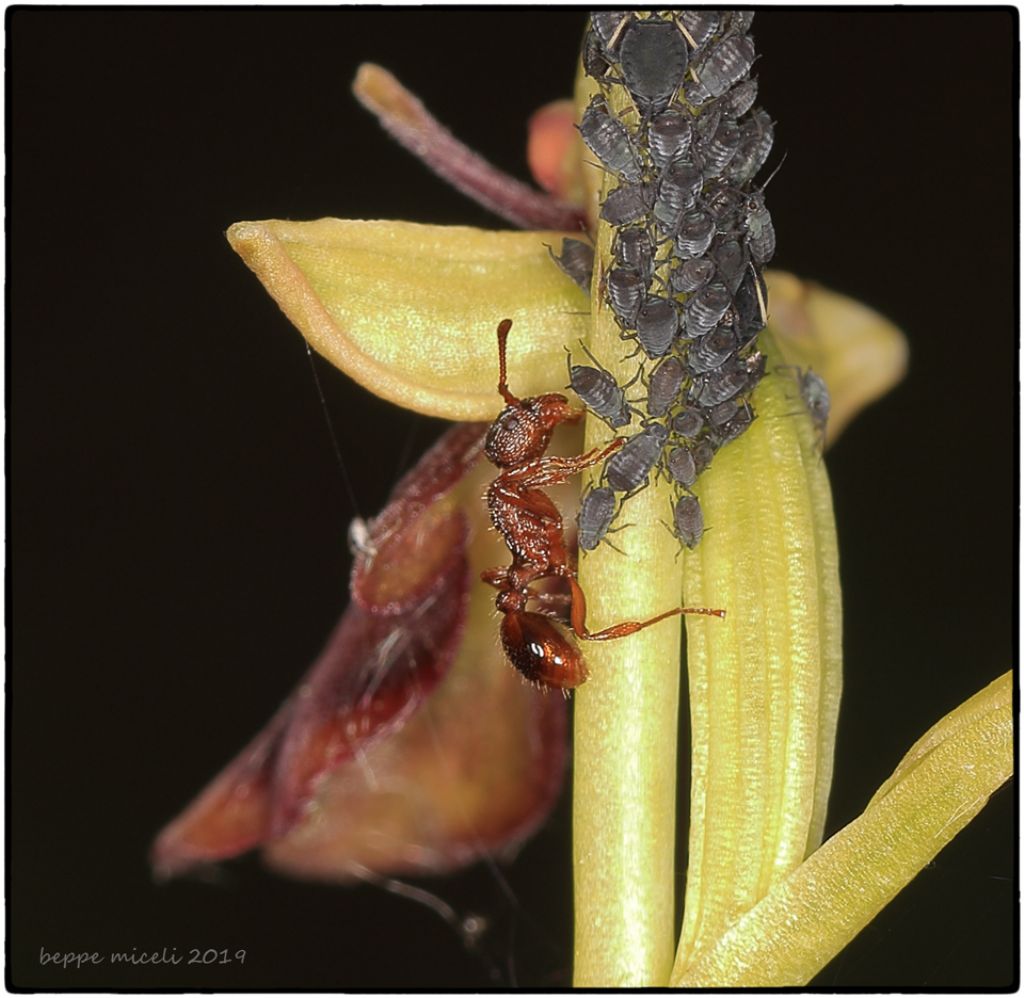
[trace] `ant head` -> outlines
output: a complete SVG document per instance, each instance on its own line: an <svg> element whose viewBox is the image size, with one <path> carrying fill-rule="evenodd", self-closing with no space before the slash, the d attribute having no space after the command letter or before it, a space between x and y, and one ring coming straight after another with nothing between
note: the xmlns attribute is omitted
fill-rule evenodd
<svg viewBox="0 0 1024 998"><path fill-rule="evenodd" d="M564 422L572 422L578 420L582 414L570 406L566 397L560 394L548 394L520 400L507 406L491 426L485 442L485 455L497 467L510 468L541 457L546 450L556 426Z"/></svg>
<svg viewBox="0 0 1024 998"><path fill-rule="evenodd" d="M529 682L545 687L560 689L573 689L587 680L588 674L581 652L572 640L560 632L555 624L541 614L530 612L506 613L501 625L501 640L509 661Z"/></svg>

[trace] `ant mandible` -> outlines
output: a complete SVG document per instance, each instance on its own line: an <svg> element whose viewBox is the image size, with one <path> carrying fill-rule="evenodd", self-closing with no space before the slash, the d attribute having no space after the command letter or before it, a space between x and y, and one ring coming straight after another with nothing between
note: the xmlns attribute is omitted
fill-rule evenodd
<svg viewBox="0 0 1024 998"><path fill-rule="evenodd" d="M575 457L545 456L554 429L560 424L577 422L584 412L571 408L565 396L553 393L520 400L508 388L506 372L506 341L513 322L507 318L498 325L499 371L498 390L507 405L489 429L485 442L485 456L502 471L487 489L486 498L492 522L505 541L513 558L510 566L485 570L480 578L497 589L496 607L502 613L501 640L509 661L527 680L542 686L571 690L589 677L580 649L552 623L550 618L569 624L578 640L603 641L624 637L677 614L700 614L724 617L724 611L702 608L676 608L644 621L626 621L593 633L586 628L586 600L569 560L561 515L551 498L540 489L563 483L571 476L597 464L622 447L626 439L618 436L606 445ZM549 578L562 578L568 583L569 594L539 592L534 584ZM565 622L565 604L569 604L569 620ZM531 599L538 609L526 610Z"/></svg>

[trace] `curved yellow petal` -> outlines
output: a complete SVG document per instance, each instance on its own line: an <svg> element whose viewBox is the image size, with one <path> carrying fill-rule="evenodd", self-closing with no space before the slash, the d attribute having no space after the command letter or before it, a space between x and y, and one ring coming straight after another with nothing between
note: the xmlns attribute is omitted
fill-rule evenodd
<svg viewBox="0 0 1024 998"><path fill-rule="evenodd" d="M546 246L559 247L562 232L492 232L463 227L426 226L403 222L323 219L309 222L265 221L236 223L227 231L229 241L314 349L374 394L421 413L456 420L490 420L503 408L497 392L496 326L502 318L512 318L516 327L508 347L511 389L521 397L540 393L565 383L563 346L586 334L589 300L551 260Z"/></svg>
<svg viewBox="0 0 1024 998"><path fill-rule="evenodd" d="M902 379L907 369L908 349L905 337L898 328L878 313L860 302L784 272L774 271L765 274L768 285L769 325L788 364L812 369L824 379L831 395L831 410L826 433L826 445L833 443L853 417L863 408L886 393Z"/></svg>
<svg viewBox="0 0 1024 998"><path fill-rule="evenodd" d="M1013 772L1013 693L1011 673L1005 674L940 721L913 748L860 817L840 831L721 935L671 982L673 987L802 987L876 916L881 909L984 807L990 797Z"/></svg>
<svg viewBox="0 0 1024 998"><path fill-rule="evenodd" d="M694 963L731 923L795 869L820 840L830 784L841 683L841 611L837 545L829 481L808 419L794 419L789 379L774 372L780 357L771 336L765 333L758 344L769 360L769 372L753 394L757 419L741 438L722 450L695 487L710 528L695 551L684 553L685 605L726 606L729 615L721 628L688 620L688 665L692 743L689 854L683 923L675 974Z"/></svg>

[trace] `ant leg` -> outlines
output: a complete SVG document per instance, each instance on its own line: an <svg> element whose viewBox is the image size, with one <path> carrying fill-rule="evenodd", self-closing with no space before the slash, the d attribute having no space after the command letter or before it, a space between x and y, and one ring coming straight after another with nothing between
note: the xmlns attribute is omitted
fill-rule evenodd
<svg viewBox="0 0 1024 998"><path fill-rule="evenodd" d="M726 611L719 609L697 608L676 608L643 621L626 621L597 632L589 632L585 626L586 606L585 594L575 578L568 577L572 597L571 623L574 632L579 639L597 641L612 640L630 635L670 617L682 614L710 615L724 618Z"/></svg>
<svg viewBox="0 0 1024 998"><path fill-rule="evenodd" d="M482 571L480 577L482 582L500 589L504 588L507 583L508 577L508 568L498 567Z"/></svg>
<svg viewBox="0 0 1024 998"><path fill-rule="evenodd" d="M496 480L502 484L503 488L508 488L508 483L512 483L512 489L541 488L564 483L569 477L601 462L624 445L626 438L616 437L609 444L575 457L544 457L520 469L510 469Z"/></svg>

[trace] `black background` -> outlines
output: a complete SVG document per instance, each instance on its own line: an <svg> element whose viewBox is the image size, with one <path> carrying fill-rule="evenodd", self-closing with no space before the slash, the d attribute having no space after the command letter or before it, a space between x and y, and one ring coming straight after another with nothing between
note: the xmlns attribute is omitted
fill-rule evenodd
<svg viewBox="0 0 1024 998"><path fill-rule="evenodd" d="M250 859L232 865L218 882L152 883L145 853L153 835L264 722L314 656L347 597L346 525L352 516L301 339L223 239L236 219L354 217L503 227L393 146L347 91L360 60L389 66L461 137L508 171L525 177L525 121L534 108L571 92L582 12L388 10L238 11L17 10L8 13L8 295L9 982L23 987L400 989L568 984L571 964L569 802L505 872L521 911L515 914L485 867L432 885L451 905L492 919L485 946L498 978L430 911L370 887L346 889L279 880ZM912 350L908 381L857 420L829 456L843 559L846 679L829 833L853 819L912 742L940 717L1012 665L1016 640L1016 13L1012 11L852 11L761 11L754 24L762 102L778 122L774 161L789 154L768 195L780 242L775 264L866 301L905 328ZM817 979L820 986L1003 986L1015 977L1015 788L1001 790L977 820ZM322 363L320 372L363 515L377 511L399 472L442 425L389 407ZM40 946L51 952L208 947L248 950L244 967L40 968Z"/></svg>

